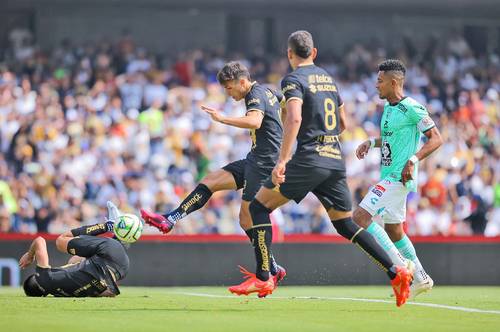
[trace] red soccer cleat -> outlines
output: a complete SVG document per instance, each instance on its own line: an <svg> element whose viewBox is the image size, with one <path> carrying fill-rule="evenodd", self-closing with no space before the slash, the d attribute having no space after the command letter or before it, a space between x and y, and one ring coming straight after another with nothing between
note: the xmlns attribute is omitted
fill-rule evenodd
<svg viewBox="0 0 500 332"><path fill-rule="evenodd" d="M238 285L232 286L228 288L231 293L238 295L248 295L252 293L258 293L258 297L264 297L268 295L272 294L275 287L274 282L274 277L270 278L266 281L259 280L255 274L251 273L244 268L239 265L240 272L244 274L245 281Z"/></svg>
<svg viewBox="0 0 500 332"><path fill-rule="evenodd" d="M396 298L396 303L398 307L399 307L405 304L410 294L410 286L413 279L413 272L404 267L396 267L396 276L391 282L392 287Z"/></svg>
<svg viewBox="0 0 500 332"><path fill-rule="evenodd" d="M278 265L277 264L278 269L277 273L275 275L271 276L274 280L274 290L278 287L279 283L284 279L286 275L286 271L282 266ZM265 297L268 295L266 294L261 296L259 293L258 297L261 298Z"/></svg>
<svg viewBox="0 0 500 332"><path fill-rule="evenodd" d="M173 228L175 224L167 219L163 216L152 212L147 211L143 209L140 209L141 216L142 218L147 224L156 228L164 234L166 234L170 232Z"/></svg>
<svg viewBox="0 0 500 332"><path fill-rule="evenodd" d="M274 280L274 289L276 289L278 285L285 277L287 273L286 272L285 268L279 265L277 265L278 269L276 274L273 276Z"/></svg>

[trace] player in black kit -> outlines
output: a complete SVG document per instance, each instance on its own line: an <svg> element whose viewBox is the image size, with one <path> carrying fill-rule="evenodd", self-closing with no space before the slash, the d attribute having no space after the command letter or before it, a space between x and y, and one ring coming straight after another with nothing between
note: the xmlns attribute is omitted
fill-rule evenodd
<svg viewBox="0 0 500 332"><path fill-rule="evenodd" d="M51 295L58 297L113 297L120 294L116 281L123 279L127 275L129 268L129 260L124 247L118 240L95 236L108 232L112 232L113 222L109 217L107 222L95 225L85 226L66 232L57 238L56 245L59 251L73 255L67 265L56 267L50 267L46 243L44 238L38 237L33 241L28 251L20 258L19 265L23 269L36 260L36 268L35 273L27 278L23 286L26 295L37 297ZM117 208L108 202L108 211Z"/></svg>
<svg viewBox="0 0 500 332"><path fill-rule="evenodd" d="M241 226L251 241L253 230L248 206L261 186L270 175L277 161L283 133L281 117L282 113L281 103L285 101L281 92L272 91L256 82L252 82L247 68L239 62L228 62L217 74L218 81L232 98L237 101L244 99L246 108L246 116L238 117L226 117L216 110L205 106L201 106L204 111L210 115L213 121L240 128L249 129L252 142L252 147L245 159L233 162L212 173L208 174L198 185L181 203L177 208L166 214L162 215L141 209L141 215L145 222L157 228L165 234L171 231L176 222L205 205L214 192L225 190L236 190L243 189L242 200L239 217ZM283 279L286 274L285 270L275 262L269 251L271 266L270 271L276 284Z"/></svg>
<svg viewBox="0 0 500 332"><path fill-rule="evenodd" d="M272 231L269 215L273 210L291 200L300 202L310 191L316 196L327 211L333 225L339 234L356 244L389 274L397 299L397 306L402 305L407 300L412 273L405 268L395 266L387 254L370 234L355 224L351 218L351 196L346 180L345 165L338 136L345 127L346 122L342 100L332 77L323 69L315 65L313 61L317 54L311 34L306 31L298 31L291 34L288 40L288 58L293 71L282 79L282 91L286 99L287 116L284 122L284 136L279 158L270 178L265 182L250 205L250 212L253 224L253 237L257 266L256 273L241 284L228 288L231 292L239 295L252 293L269 294L274 290L273 278L269 278L270 264L268 253L271 249ZM297 148L292 157L293 146L297 139Z"/></svg>

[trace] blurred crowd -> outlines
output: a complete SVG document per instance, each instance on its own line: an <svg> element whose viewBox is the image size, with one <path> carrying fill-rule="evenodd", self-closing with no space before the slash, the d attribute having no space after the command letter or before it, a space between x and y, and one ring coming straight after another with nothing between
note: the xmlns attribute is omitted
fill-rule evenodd
<svg viewBox="0 0 500 332"><path fill-rule="evenodd" d="M216 73L227 60L242 60L251 70L252 78L276 88L289 69L285 54L229 54L216 50L194 50L172 57L153 54L142 48L127 34L113 42L104 41L75 45L68 39L49 52L39 49L33 42L29 31L15 30L10 33L11 46L0 64L0 232L62 232L83 223L103 221L107 199L113 201L124 211L136 213L142 207L164 213L177 206L204 175L246 155L250 147L248 131L211 122L198 106L204 104L216 108L228 115L241 116L245 111L243 103L228 99L216 81ZM421 163L419 193L409 195L406 227L410 235L500 235L500 58L498 52L476 55L460 34L453 33L445 39L429 37L423 45L415 45L410 38L404 38L389 47L381 43L353 44L342 54L323 54L320 48L317 62L336 79L349 116L348 127L342 135L350 186L356 204L379 178L380 153L373 150L363 162L355 159L354 150L364 139L377 136L383 105L375 90L377 64L386 57L398 57L407 64L406 92L426 106L446 141L439 151ZM215 194L206 207L177 224L176 234L242 233L237 222L241 195L238 191ZM324 211L314 198L309 196L299 205L290 203L274 213L273 218L283 233L330 233L334 231Z"/></svg>

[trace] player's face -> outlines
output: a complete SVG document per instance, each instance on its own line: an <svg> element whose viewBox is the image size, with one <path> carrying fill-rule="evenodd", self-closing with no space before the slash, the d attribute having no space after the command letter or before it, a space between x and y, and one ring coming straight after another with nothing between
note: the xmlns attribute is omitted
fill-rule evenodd
<svg viewBox="0 0 500 332"><path fill-rule="evenodd" d="M236 101L238 101L244 98L244 93L243 84L242 80L232 80L234 81L229 81L224 83L223 85L226 92L226 93Z"/></svg>
<svg viewBox="0 0 500 332"><path fill-rule="evenodd" d="M385 74L385 72L379 70L378 74L376 87L378 91L380 99L386 99L392 90L393 89L392 84L392 80L390 76Z"/></svg>

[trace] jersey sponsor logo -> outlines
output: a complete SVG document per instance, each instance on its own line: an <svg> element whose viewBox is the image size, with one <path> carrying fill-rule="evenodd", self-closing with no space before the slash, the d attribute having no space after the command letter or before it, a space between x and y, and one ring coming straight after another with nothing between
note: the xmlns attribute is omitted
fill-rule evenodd
<svg viewBox="0 0 500 332"><path fill-rule="evenodd" d="M331 76L326 75L322 74L321 75L315 74L311 74L313 75L308 75L308 83L327 83L332 84L333 82L333 80Z"/></svg>
<svg viewBox="0 0 500 332"><path fill-rule="evenodd" d="M286 85L282 90L283 93L285 93L291 90L297 89L297 85L293 83L290 83Z"/></svg>
<svg viewBox="0 0 500 332"><path fill-rule="evenodd" d="M321 92L337 92L337 89L335 85L327 84L315 84L317 85L311 84L309 87L309 88L312 93Z"/></svg>
<svg viewBox="0 0 500 332"><path fill-rule="evenodd" d="M265 91L267 98L268 96L268 101L270 105L270 106L274 106L275 103L279 102L278 99L271 91L267 90Z"/></svg>
<svg viewBox="0 0 500 332"><path fill-rule="evenodd" d="M260 104L260 99L258 98L252 98L254 99L250 99L247 103L248 106L252 105L256 105Z"/></svg>
<svg viewBox="0 0 500 332"><path fill-rule="evenodd" d="M382 136L386 136L389 137L393 135L393 132L391 131L383 131L382 134Z"/></svg>
<svg viewBox="0 0 500 332"><path fill-rule="evenodd" d="M383 166L390 166L392 163L392 153L390 145L387 141L383 141L382 144L381 152L382 154L382 158L381 162Z"/></svg>
<svg viewBox="0 0 500 332"><path fill-rule="evenodd" d="M386 190L385 188L380 185L376 184L378 185L375 185L372 189L372 193L373 193L379 197L381 197Z"/></svg>
<svg viewBox="0 0 500 332"><path fill-rule="evenodd" d="M387 128L388 126L388 120L385 120L383 127L383 128Z"/></svg>
<svg viewBox="0 0 500 332"><path fill-rule="evenodd" d="M324 157L336 159L342 159L342 158L340 150L331 146L322 146L318 145L317 147L316 145L316 151L318 152L319 156Z"/></svg>
<svg viewBox="0 0 500 332"><path fill-rule="evenodd" d="M403 104L399 103L398 106L398 108L401 112L406 113L408 110L407 109Z"/></svg>

